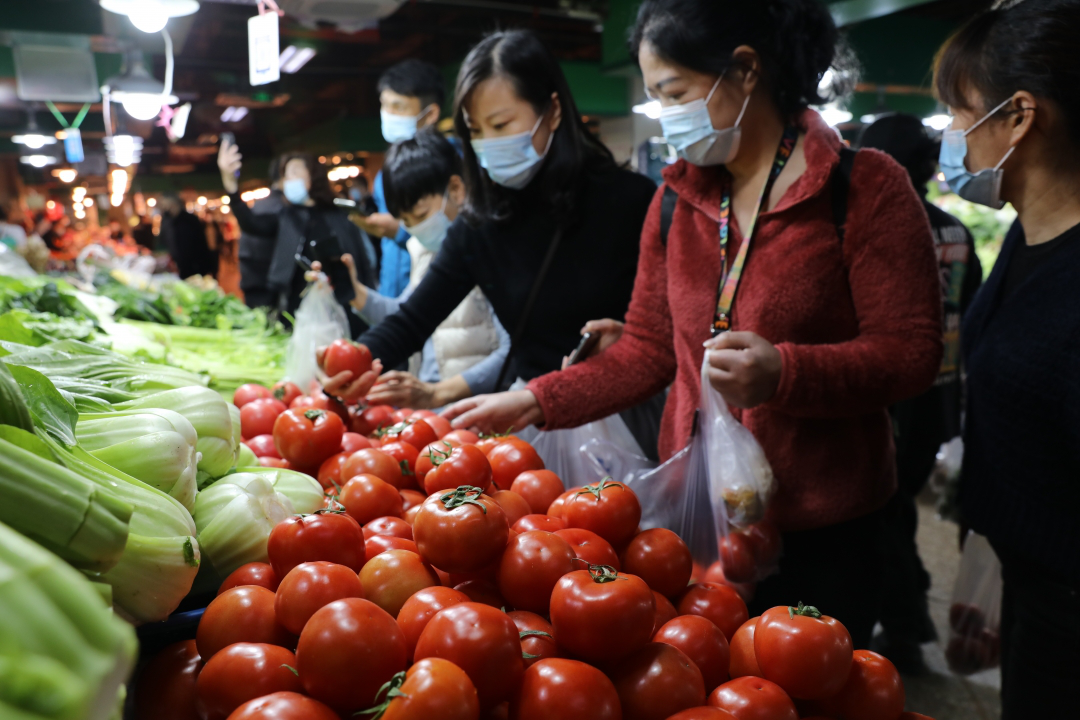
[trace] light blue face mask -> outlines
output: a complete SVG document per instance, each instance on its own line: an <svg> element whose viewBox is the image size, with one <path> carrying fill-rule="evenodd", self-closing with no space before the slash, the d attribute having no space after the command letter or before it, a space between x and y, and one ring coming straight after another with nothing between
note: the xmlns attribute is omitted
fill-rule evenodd
<svg viewBox="0 0 1080 720"><path fill-rule="evenodd" d="M390 113L385 110L381 110L381 128L384 139L391 144L400 142L414 138L418 131L418 122L427 110L427 107L417 116L398 115Z"/></svg>
<svg viewBox="0 0 1080 720"><path fill-rule="evenodd" d="M451 222L445 212L448 196L444 194L441 209L415 226L405 226L406 231L414 237L429 251L437 252L446 236Z"/></svg>
<svg viewBox="0 0 1080 720"><path fill-rule="evenodd" d="M999 210L1004 204L1000 197L1000 191L1003 172L1001 167L1016 148L1012 147L993 168L986 168L974 173L967 170L965 160L968 151L966 137L983 123L1012 101L1011 96L966 130L956 130L948 129L943 132L939 160L941 170L948 185L957 195L966 200Z"/></svg>
<svg viewBox="0 0 1080 720"><path fill-rule="evenodd" d="M550 133L548 142L543 154L538 154L533 145L533 138L543 119L541 114L531 132L525 132L504 137L472 140L471 144L481 167L485 169L493 183L512 189L522 189L532 181L542 167L542 162L550 149L554 136L554 131Z"/></svg>
<svg viewBox="0 0 1080 720"><path fill-rule="evenodd" d="M309 193L304 180L299 178L291 178L285 180L282 187L283 193L288 201L294 205L302 205L306 203L309 197Z"/></svg>
<svg viewBox="0 0 1080 720"><path fill-rule="evenodd" d="M708 166L725 164L735 157L739 148L741 137L740 124L751 96L747 96L733 127L720 129L714 129L708 106L722 79L721 74L706 98L663 108L659 118L665 139L676 151L679 157L697 166Z"/></svg>

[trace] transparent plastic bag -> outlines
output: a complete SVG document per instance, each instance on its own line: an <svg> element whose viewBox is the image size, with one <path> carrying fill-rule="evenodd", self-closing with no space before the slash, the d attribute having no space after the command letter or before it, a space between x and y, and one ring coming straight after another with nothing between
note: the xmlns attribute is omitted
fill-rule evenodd
<svg viewBox="0 0 1080 720"><path fill-rule="evenodd" d="M317 377L316 349L348 335L349 327L345 311L336 299L333 290L324 274L320 273L316 281L307 287L296 314L293 331L286 350L286 378L302 388L307 388Z"/></svg>
<svg viewBox="0 0 1080 720"><path fill-rule="evenodd" d="M970 531L965 542L958 575L953 591L949 613L950 633L945 655L952 672L965 675L997 667L1000 663L1001 642L1000 635L1001 605L1003 588L1000 561L988 540L983 536Z"/></svg>
<svg viewBox="0 0 1080 720"><path fill-rule="evenodd" d="M0 242L0 275L9 277L22 278L35 277L37 274L28 262L17 252L6 245Z"/></svg>
<svg viewBox="0 0 1080 720"><path fill-rule="evenodd" d="M531 442L547 468L557 474L567 488L582 486L609 477L617 479L612 471L614 462L624 462L623 457L640 458L644 453L618 413L605 418L574 428L538 432Z"/></svg>

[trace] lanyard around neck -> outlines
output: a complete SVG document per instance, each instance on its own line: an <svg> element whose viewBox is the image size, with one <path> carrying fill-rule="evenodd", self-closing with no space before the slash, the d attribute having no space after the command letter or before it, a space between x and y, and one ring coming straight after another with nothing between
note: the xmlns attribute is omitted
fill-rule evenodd
<svg viewBox="0 0 1080 720"><path fill-rule="evenodd" d="M798 129L792 125L784 130L773 165L760 193L755 209L748 226L744 232L744 239L729 270L727 261L730 230L730 222L732 195L732 184L729 180L725 185L721 201L719 220L719 230L721 265L721 278L718 290L718 299L711 332L714 336L731 328L731 312L735 296L745 264L758 219L766 199L769 195L776 179L782 171L793 152L798 138Z"/></svg>

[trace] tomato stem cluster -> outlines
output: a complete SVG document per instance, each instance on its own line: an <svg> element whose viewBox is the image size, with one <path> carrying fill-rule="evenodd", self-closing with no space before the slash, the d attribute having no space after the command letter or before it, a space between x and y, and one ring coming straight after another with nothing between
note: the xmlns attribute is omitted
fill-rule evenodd
<svg viewBox="0 0 1080 720"><path fill-rule="evenodd" d="M483 494L483 489L475 486L464 485L458 487L453 491L442 495L439 499L443 504L445 509L450 510L469 504L478 506L487 515L487 510L485 506L476 499Z"/></svg>
<svg viewBox="0 0 1080 720"><path fill-rule="evenodd" d="M789 618L792 618L796 615L810 617L817 619L822 617L822 614L816 607L805 605L800 601L797 607L788 606Z"/></svg>
<svg viewBox="0 0 1080 720"><path fill-rule="evenodd" d="M607 565L602 565L588 564L588 571L594 582L601 584L618 580L625 580L625 578L619 576L618 572L614 567Z"/></svg>
<svg viewBox="0 0 1080 720"><path fill-rule="evenodd" d="M318 409L309 409L305 410L303 414L305 418L313 422L326 415L325 411Z"/></svg>
<svg viewBox="0 0 1080 720"><path fill-rule="evenodd" d="M370 715L372 720L378 720L384 715L390 704L396 697L404 697L408 698L410 696L400 690L406 679L406 672L402 671L397 673L387 682L382 686L376 695L375 700L378 704L370 709L354 712L352 716Z"/></svg>
<svg viewBox="0 0 1080 720"><path fill-rule="evenodd" d="M453 447L449 442L443 441L442 442L447 448L446 452L437 448L431 448L429 451L428 456L431 460L433 466L437 468L440 464L448 459L452 453Z"/></svg>
<svg viewBox="0 0 1080 720"><path fill-rule="evenodd" d="M603 490L608 487L617 487L625 490L625 486L620 483L613 481L611 477L606 477L594 486L590 485L585 487L578 491L575 495L591 494L599 500Z"/></svg>

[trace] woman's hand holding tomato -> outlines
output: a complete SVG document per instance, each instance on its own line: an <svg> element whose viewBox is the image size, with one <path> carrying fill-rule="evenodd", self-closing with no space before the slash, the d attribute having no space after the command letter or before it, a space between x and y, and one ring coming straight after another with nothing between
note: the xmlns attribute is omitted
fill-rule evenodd
<svg viewBox="0 0 1080 720"><path fill-rule="evenodd" d="M379 360L372 360L367 347L339 339L326 348L319 348L316 353L317 363L327 377L322 383L324 391L328 394L352 402L364 397L374 385L384 369Z"/></svg>

